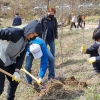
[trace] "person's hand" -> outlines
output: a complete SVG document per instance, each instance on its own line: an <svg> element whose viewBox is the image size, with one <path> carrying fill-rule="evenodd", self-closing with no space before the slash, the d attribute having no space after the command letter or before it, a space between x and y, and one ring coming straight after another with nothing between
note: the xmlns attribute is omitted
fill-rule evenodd
<svg viewBox="0 0 100 100"><path fill-rule="evenodd" d="M39 78L37 82L37 83L39 86L42 81L43 83L43 79L41 78Z"/></svg>
<svg viewBox="0 0 100 100"><path fill-rule="evenodd" d="M96 57L92 57L88 59L87 58L87 62L90 64L94 63L95 61L96 63Z"/></svg>
<svg viewBox="0 0 100 100"><path fill-rule="evenodd" d="M43 82L43 78L39 78L40 83Z"/></svg>
<svg viewBox="0 0 100 100"><path fill-rule="evenodd" d="M15 81L19 83L20 81L20 76L18 72L14 72L13 76L12 81Z"/></svg>
<svg viewBox="0 0 100 100"><path fill-rule="evenodd" d="M45 88L46 90L46 87L44 83L43 82L43 78L39 78L40 84L44 90Z"/></svg>
<svg viewBox="0 0 100 100"><path fill-rule="evenodd" d="M86 47L83 43L81 47L81 52L84 53L86 53Z"/></svg>

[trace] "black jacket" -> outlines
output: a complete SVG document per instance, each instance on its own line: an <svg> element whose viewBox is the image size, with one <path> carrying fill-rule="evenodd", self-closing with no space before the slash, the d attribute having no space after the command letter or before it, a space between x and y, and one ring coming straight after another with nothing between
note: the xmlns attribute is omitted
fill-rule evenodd
<svg viewBox="0 0 100 100"><path fill-rule="evenodd" d="M46 39L47 31L47 26L48 16L46 15L47 16L43 16L40 21L40 22L42 25L42 32L41 37L44 41ZM52 20L53 30L53 37L54 39L58 39L58 35L57 24L57 19L54 17L54 18L50 20Z"/></svg>
<svg viewBox="0 0 100 100"><path fill-rule="evenodd" d="M25 39L26 35L28 35L30 33L35 32L39 34L40 32L41 34L41 24L38 22L40 21L34 20L33 21L24 26L20 26L19 28L17 27L12 27L4 29L0 29L0 66L2 66L6 67L10 65L14 64L15 68L19 68L19 70L22 66L24 60L25 54L25 49L28 43L29 42ZM4 40L6 41L3 41Z"/></svg>
<svg viewBox="0 0 100 100"><path fill-rule="evenodd" d="M86 50L86 53L91 55L89 56L91 57L96 57L96 62L99 62L100 64L100 55L98 51L100 49L100 45L95 42L92 46L91 44L91 47Z"/></svg>
<svg viewBox="0 0 100 100"><path fill-rule="evenodd" d="M14 19L12 25L13 26L17 26L22 24L22 21L20 17L18 16L14 17Z"/></svg>
<svg viewBox="0 0 100 100"><path fill-rule="evenodd" d="M25 55L25 51L26 43L24 36L24 32L23 29L13 28L8 28L4 29L1 29L0 32L0 66L2 66L6 67L10 65L14 64L15 68L19 68L19 70L22 66L24 59ZM7 41L2 41L2 40L6 40Z"/></svg>

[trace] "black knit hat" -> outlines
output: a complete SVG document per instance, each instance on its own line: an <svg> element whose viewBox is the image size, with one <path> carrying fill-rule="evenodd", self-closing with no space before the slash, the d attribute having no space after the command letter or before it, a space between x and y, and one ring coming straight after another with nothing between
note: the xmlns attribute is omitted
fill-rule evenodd
<svg viewBox="0 0 100 100"><path fill-rule="evenodd" d="M96 42L99 38L100 40L100 28L96 28L93 33L92 40L93 38Z"/></svg>
<svg viewBox="0 0 100 100"><path fill-rule="evenodd" d="M42 31L42 27L39 21L38 20L34 20L28 24L24 27L24 36L25 36L31 33L35 32L40 35Z"/></svg>

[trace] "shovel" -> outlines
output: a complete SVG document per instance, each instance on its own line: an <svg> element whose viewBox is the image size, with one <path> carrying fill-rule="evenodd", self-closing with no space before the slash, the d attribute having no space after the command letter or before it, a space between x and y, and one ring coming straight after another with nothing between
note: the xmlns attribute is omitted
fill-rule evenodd
<svg viewBox="0 0 100 100"><path fill-rule="evenodd" d="M39 79L38 79L31 74L24 68L20 69L31 77L36 81L37 85L42 86L43 89L46 89L46 87L43 82L40 82Z"/></svg>
<svg viewBox="0 0 100 100"><path fill-rule="evenodd" d="M10 77L13 78L14 76L6 71L0 68L0 72L1 72ZM27 86L33 88L35 88L33 86L21 80L19 81L21 82Z"/></svg>

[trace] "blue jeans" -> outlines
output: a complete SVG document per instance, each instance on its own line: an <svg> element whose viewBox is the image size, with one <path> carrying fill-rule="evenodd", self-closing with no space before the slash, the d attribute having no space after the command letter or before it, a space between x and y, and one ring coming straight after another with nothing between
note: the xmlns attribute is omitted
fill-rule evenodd
<svg viewBox="0 0 100 100"><path fill-rule="evenodd" d="M53 56L55 56L55 44L54 40L50 40L50 41L47 40L46 42L48 46L49 44L50 50Z"/></svg>
<svg viewBox="0 0 100 100"><path fill-rule="evenodd" d="M53 78L55 78L55 61L54 57L51 52L47 49L48 57L48 68L49 74L48 75L48 79Z"/></svg>
<svg viewBox="0 0 100 100"><path fill-rule="evenodd" d="M26 54L26 60L25 69L30 73L31 73L32 63L34 58L32 54L28 54L30 53L28 51ZM32 84L32 79L29 75L25 74L26 76L26 81L28 84Z"/></svg>
<svg viewBox="0 0 100 100"><path fill-rule="evenodd" d="M56 77L55 76L55 67L54 69L55 65L54 61L55 63L54 58L54 57L48 49L47 48L48 56L48 64L49 62L48 66L49 74L48 75L48 79ZM26 60L25 69L29 72L31 73L32 63L34 58L32 54L29 54L27 51L26 56ZM30 84L32 84L32 78L28 75L26 73L26 82Z"/></svg>

